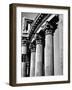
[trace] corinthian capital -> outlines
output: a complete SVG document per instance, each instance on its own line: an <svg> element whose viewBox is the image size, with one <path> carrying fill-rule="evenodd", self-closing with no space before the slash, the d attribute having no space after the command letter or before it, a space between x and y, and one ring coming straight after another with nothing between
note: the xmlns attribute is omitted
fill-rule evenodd
<svg viewBox="0 0 72 90"><path fill-rule="evenodd" d="M57 28L57 24L56 23L52 24L47 21L45 27L45 32L46 36L48 34L53 34Z"/></svg>
<svg viewBox="0 0 72 90"><path fill-rule="evenodd" d="M22 37L22 46L26 46L28 41L28 38L26 37Z"/></svg>
<svg viewBox="0 0 72 90"><path fill-rule="evenodd" d="M35 52L36 51L36 47L34 43L30 43L29 49L30 47L31 51L31 52Z"/></svg>
<svg viewBox="0 0 72 90"><path fill-rule="evenodd" d="M43 41L42 35L41 37L38 33L36 36L36 44L42 44L42 39Z"/></svg>

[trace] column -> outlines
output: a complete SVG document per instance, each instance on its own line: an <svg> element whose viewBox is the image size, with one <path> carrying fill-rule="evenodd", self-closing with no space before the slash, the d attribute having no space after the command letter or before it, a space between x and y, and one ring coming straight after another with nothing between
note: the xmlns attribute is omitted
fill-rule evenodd
<svg viewBox="0 0 72 90"><path fill-rule="evenodd" d="M59 64L59 68L58 75L63 75L63 15L59 15L59 22L58 26L59 34L59 43L60 43L59 48L60 52L59 50L60 56L60 60L58 66ZM59 73L59 71L60 71L60 72Z"/></svg>
<svg viewBox="0 0 72 90"><path fill-rule="evenodd" d="M22 57L21 70L21 75L22 77L26 77L26 63L27 51L27 44L26 46L27 41L26 40L22 40L22 50L21 48L22 52Z"/></svg>
<svg viewBox="0 0 72 90"><path fill-rule="evenodd" d="M42 76L42 59L43 51L42 38L38 35L37 34L36 43L36 54L35 67L35 76Z"/></svg>
<svg viewBox="0 0 72 90"><path fill-rule="evenodd" d="M54 74L57 75L63 75L63 15L59 15L59 18L58 27L54 35Z"/></svg>
<svg viewBox="0 0 72 90"><path fill-rule="evenodd" d="M51 25L47 25L45 29L45 60L44 58L45 62L45 76L49 76L54 75L54 56L53 53L54 55L53 48L53 31L51 27L53 27Z"/></svg>
<svg viewBox="0 0 72 90"><path fill-rule="evenodd" d="M33 44L32 43L30 47L31 49L31 54L30 67L30 77L36 76L35 75L35 57L36 51L35 53L36 49L35 51L35 45Z"/></svg>

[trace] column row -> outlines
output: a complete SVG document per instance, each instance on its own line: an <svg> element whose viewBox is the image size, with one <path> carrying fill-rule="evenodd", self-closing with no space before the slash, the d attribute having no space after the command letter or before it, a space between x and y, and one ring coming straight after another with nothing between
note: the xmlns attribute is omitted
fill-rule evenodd
<svg viewBox="0 0 72 90"><path fill-rule="evenodd" d="M42 36L38 35L37 34L36 41L36 51L35 49L35 45L33 48L33 43L32 46L31 51L31 55L30 70L30 76L42 76L44 72L45 77L46 76L50 75L54 75L54 65L53 50L53 33L51 29L50 31L50 27L48 30L48 27L45 31L45 46L43 46L43 41ZM34 48L34 50L32 49ZM44 56L44 60L43 58Z"/></svg>
<svg viewBox="0 0 72 90"><path fill-rule="evenodd" d="M32 42L31 41L28 49L30 49L30 54L31 52L30 57L30 75L31 77L36 76L44 76L42 75L47 76L55 75L54 74L54 45L53 47L54 43L53 45L53 39L54 33L57 27L57 24L53 23L53 25L48 23L47 21L46 24L45 24L43 32L45 34L39 33L36 35L36 39ZM27 50L27 46L26 41L24 38L25 41L23 41L22 48L23 52L22 50L22 76L25 77L27 72L26 68L27 70L26 64Z"/></svg>

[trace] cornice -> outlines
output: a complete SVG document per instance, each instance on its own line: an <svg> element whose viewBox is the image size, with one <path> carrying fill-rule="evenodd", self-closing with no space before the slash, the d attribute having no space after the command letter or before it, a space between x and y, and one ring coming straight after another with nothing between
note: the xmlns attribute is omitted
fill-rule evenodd
<svg viewBox="0 0 72 90"><path fill-rule="evenodd" d="M40 13L42 14L38 14L31 26L31 30L29 34L30 41L34 36L34 35L40 27L44 22L50 15L51 14L44 14Z"/></svg>

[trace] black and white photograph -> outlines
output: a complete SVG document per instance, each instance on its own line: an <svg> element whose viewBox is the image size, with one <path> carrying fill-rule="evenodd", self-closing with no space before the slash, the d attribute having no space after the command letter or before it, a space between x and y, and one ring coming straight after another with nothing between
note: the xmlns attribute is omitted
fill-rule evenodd
<svg viewBox="0 0 72 90"><path fill-rule="evenodd" d="M26 5L25 6L20 4L18 6L17 4L13 7L15 8L13 12L13 30L14 48L13 46L14 58L13 62L14 68L12 65L11 69L12 69L14 83L19 84L24 84L24 85L28 84L32 84L53 83L59 83L64 82L62 83L69 82L70 78L69 76L70 74L70 66L69 49L69 42L70 44L69 31L70 31L69 28L70 19L69 15L70 15L69 11L69 7L55 7L50 6L28 5L30 6Z"/></svg>
<svg viewBox="0 0 72 90"><path fill-rule="evenodd" d="M21 28L22 26L21 31L22 29L21 34L21 64L22 62L21 67L21 76L24 77L29 77L46 76L63 75L63 15L61 14L56 14L40 13L28 13L22 12L21 15Z"/></svg>

